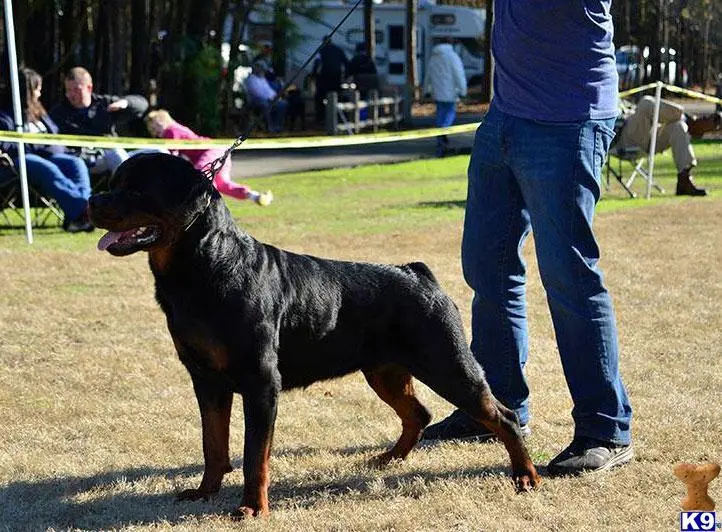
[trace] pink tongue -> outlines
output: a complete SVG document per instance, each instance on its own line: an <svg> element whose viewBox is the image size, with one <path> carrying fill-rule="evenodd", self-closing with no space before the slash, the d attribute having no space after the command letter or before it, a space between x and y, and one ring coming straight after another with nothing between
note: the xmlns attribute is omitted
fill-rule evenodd
<svg viewBox="0 0 722 532"><path fill-rule="evenodd" d="M124 236L135 231L131 230L129 231L121 232L117 232L111 231L105 234L99 241L97 245L97 250L104 251L111 245L117 242Z"/></svg>

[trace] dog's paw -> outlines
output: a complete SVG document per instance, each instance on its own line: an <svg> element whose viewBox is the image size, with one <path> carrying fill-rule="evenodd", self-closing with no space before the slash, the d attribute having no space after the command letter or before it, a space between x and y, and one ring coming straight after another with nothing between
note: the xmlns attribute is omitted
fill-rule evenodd
<svg viewBox="0 0 722 532"><path fill-rule="evenodd" d="M176 495L176 500L181 501L185 501L208 500L216 493L198 489L187 489Z"/></svg>
<svg viewBox="0 0 722 532"><path fill-rule="evenodd" d="M517 493L522 493L529 492L540 485L542 481L538 474L535 472L530 472L526 473L520 474L515 474L513 478L516 488Z"/></svg>
<svg viewBox="0 0 722 532"><path fill-rule="evenodd" d="M369 461L369 465L376 468L383 468L388 466L391 462L396 461L401 461L402 458L393 454L389 451L387 451L373 457Z"/></svg>
<svg viewBox="0 0 722 532"><path fill-rule="evenodd" d="M268 509L260 508L258 509L247 506L241 506L230 514L231 518L237 520L241 520L250 518L255 517L266 517L270 514Z"/></svg>

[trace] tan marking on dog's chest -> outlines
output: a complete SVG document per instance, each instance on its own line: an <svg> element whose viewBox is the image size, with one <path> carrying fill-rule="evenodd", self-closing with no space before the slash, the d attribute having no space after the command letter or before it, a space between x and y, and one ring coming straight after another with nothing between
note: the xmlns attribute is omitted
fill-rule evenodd
<svg viewBox="0 0 722 532"><path fill-rule="evenodd" d="M173 260L173 253L172 248L160 248L149 251L149 259L152 270L156 273L166 273Z"/></svg>
<svg viewBox="0 0 722 532"><path fill-rule="evenodd" d="M187 358L191 359L194 363L214 371L222 372L227 370L230 365L230 355L228 349L220 343L214 340L207 332L197 330L186 330L172 335L174 343L180 355L180 346ZM189 349L182 349L186 347ZM194 357L192 353L196 354Z"/></svg>

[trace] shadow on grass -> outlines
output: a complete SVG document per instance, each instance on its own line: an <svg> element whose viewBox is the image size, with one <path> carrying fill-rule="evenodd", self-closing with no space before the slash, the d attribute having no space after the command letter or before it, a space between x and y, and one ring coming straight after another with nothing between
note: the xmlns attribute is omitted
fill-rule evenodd
<svg viewBox="0 0 722 532"><path fill-rule="evenodd" d="M4 231L7 234L24 234L25 228L23 220L17 223L8 223L6 222L0 223L0 231ZM64 232L61 226L52 224L52 225L33 226L32 230L34 234L51 234Z"/></svg>
<svg viewBox="0 0 722 532"><path fill-rule="evenodd" d="M451 200L449 201L443 201L421 202L418 203L417 206L423 208L444 208L448 209L457 208L466 209L466 200Z"/></svg>
<svg viewBox="0 0 722 532"><path fill-rule="evenodd" d="M178 491L193 486L204 467L200 464L166 468L144 467L105 472L89 476L61 477L32 481L16 481L0 487L0 505L3 509L3 524L11 530L68 529L111 529L160 523L173 525L187 523L189 519L226 516L240 504L242 492L242 461L234 460L234 471L226 476L220 492L209 501L176 501L174 492L142 493L145 488L135 489L132 484L149 480L160 477L178 485ZM376 498L371 482L377 478L379 470L368 463L368 474L363 473L352 476L342 476L333 481L315 481L301 482L297 479L273 481L273 462L269 496L272 511L288 499L293 499L293 508L309 508L330 497L344 497L353 492L355 498L364 497ZM383 481L391 489L402 487L419 478L429 481L451 480L471 476L510 476L509 467L493 466L438 473L416 469L406 472L398 472L399 465L392 465ZM377 446L344 448L337 451L342 457L381 452L384 448ZM304 455L314 451L307 447L273 453L279 456ZM332 472L316 471L325 478ZM357 460L366 460L365 455Z"/></svg>

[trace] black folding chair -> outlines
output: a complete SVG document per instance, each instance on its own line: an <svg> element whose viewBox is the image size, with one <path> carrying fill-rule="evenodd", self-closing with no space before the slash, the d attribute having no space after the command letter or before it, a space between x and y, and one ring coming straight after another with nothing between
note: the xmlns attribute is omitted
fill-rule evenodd
<svg viewBox="0 0 722 532"><path fill-rule="evenodd" d="M631 147L621 148L613 146L609 151L609 156L607 160L606 188L609 189L610 183L610 174L614 176L619 183L632 198L636 198L637 194L631 188L632 184L638 175L647 182L651 179L646 165L647 161L647 154L642 151L639 147L629 146ZM627 163L632 169L631 174L625 178L623 171L623 164ZM653 180L652 184L660 193L664 193L664 189ZM618 162L615 169L612 164L612 158Z"/></svg>
<svg viewBox="0 0 722 532"><path fill-rule="evenodd" d="M19 174L11 157L4 152L0 152L0 216L6 223L6 227L19 227L24 226L24 213L22 201L21 182ZM28 182L28 190L31 213L31 222L34 227L44 227L63 224L64 214L54 199L41 193L32 183Z"/></svg>
<svg viewBox="0 0 722 532"><path fill-rule="evenodd" d="M620 105L621 112L614 124L615 137L609 150L606 162L606 190L609 190L612 175L632 199L638 196L630 187L638 175L649 183L650 176L646 166L647 162L647 154L639 147L635 146L619 147L617 142L625 125L625 119L634 109L634 105L621 100ZM632 170L629 177L625 177L624 168L625 164L630 166ZM664 193L663 189L654 181L653 185L659 192ZM613 165L612 159L616 161L616 165Z"/></svg>

